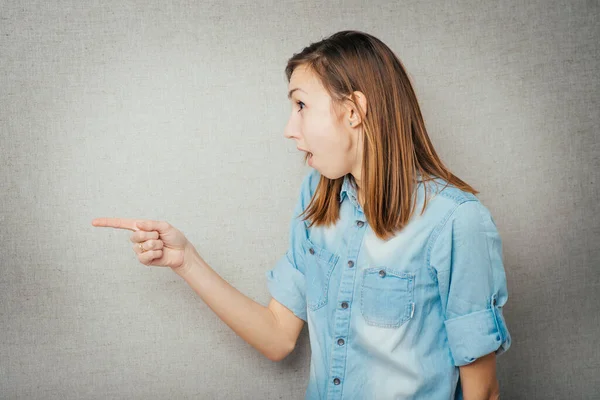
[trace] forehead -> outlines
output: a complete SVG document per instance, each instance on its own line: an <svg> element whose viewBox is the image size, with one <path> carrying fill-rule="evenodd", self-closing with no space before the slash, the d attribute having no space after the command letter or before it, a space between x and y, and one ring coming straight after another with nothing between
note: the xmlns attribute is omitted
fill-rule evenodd
<svg viewBox="0 0 600 400"><path fill-rule="evenodd" d="M305 65L300 65L294 69L294 72L292 73L288 87L288 90L299 88L311 95L321 93L323 92L323 88L319 80L315 74L309 69Z"/></svg>

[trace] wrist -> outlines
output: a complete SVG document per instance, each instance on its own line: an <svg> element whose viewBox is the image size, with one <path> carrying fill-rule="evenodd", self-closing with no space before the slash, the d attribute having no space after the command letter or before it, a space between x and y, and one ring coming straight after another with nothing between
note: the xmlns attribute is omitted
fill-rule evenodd
<svg viewBox="0 0 600 400"><path fill-rule="evenodd" d="M183 276L187 274L191 270L195 268L199 265L200 256L192 244L188 242L184 248L184 260L180 267L172 268L178 275Z"/></svg>

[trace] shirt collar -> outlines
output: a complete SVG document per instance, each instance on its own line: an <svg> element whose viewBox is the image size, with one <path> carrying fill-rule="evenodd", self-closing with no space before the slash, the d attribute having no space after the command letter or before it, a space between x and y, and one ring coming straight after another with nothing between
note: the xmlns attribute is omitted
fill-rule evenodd
<svg viewBox="0 0 600 400"><path fill-rule="evenodd" d="M339 203L343 202L345 196L349 197L354 203L358 204L357 197L356 189L350 179L350 174L345 174L343 182L340 192L339 197ZM419 182L422 176L417 170L417 175Z"/></svg>
<svg viewBox="0 0 600 400"><path fill-rule="evenodd" d="M356 190L351 181L350 182L349 174L346 174L344 177L343 183L341 188L339 197L339 201L342 202L344 198L344 195L348 196L353 199L356 199Z"/></svg>

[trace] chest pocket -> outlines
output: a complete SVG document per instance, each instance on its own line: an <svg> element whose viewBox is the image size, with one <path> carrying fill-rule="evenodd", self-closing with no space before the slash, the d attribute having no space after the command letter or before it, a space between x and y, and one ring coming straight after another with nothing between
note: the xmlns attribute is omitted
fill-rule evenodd
<svg viewBox="0 0 600 400"><path fill-rule="evenodd" d="M367 324L375 326L390 328L395 328L400 326L412 317L414 309L414 302L413 293L415 274L397 271L386 267L370 267L363 271L361 287L361 312Z"/></svg>
<svg viewBox="0 0 600 400"><path fill-rule="evenodd" d="M327 304L328 300L328 292L331 275L340 257L336 254L314 244L308 237L303 243L305 254L305 270L307 307L311 310L316 310Z"/></svg>

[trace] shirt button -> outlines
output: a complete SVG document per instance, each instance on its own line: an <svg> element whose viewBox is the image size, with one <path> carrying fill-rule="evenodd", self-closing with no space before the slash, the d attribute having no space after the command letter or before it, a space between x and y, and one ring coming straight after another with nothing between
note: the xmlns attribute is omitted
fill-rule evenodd
<svg viewBox="0 0 600 400"><path fill-rule="evenodd" d="M338 338L337 344L340 346L344 345L345 342L344 339L340 338L339 340Z"/></svg>
<svg viewBox="0 0 600 400"><path fill-rule="evenodd" d="M354 266L354 262L351 260L349 260L348 263L349 268L352 268Z"/></svg>
<svg viewBox="0 0 600 400"><path fill-rule="evenodd" d="M358 227L362 227L364 224L364 222L362 221L357 221L356 223Z"/></svg>
<svg viewBox="0 0 600 400"><path fill-rule="evenodd" d="M379 274L381 277L385 277L386 273L384 270L381 270L380 269Z"/></svg>
<svg viewBox="0 0 600 400"><path fill-rule="evenodd" d="M495 306L497 303L495 297L493 300L493 305Z"/></svg>
<svg viewBox="0 0 600 400"><path fill-rule="evenodd" d="M343 309L347 309L348 307L348 303L346 302L342 302L342 303L341 305Z"/></svg>
<svg viewBox="0 0 600 400"><path fill-rule="evenodd" d="M339 385L341 381L340 380L339 378L335 378L333 381L333 382L335 385Z"/></svg>
<svg viewBox="0 0 600 400"><path fill-rule="evenodd" d="M312 248L310 248L309 251L311 255L314 255L315 253L314 249Z"/></svg>

